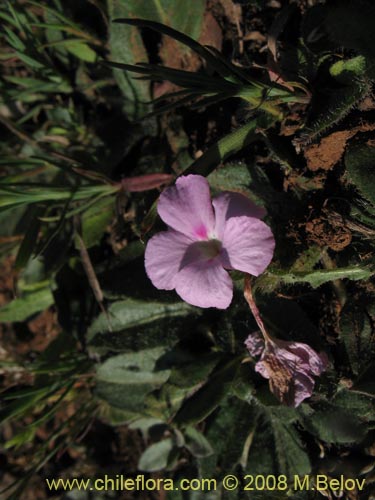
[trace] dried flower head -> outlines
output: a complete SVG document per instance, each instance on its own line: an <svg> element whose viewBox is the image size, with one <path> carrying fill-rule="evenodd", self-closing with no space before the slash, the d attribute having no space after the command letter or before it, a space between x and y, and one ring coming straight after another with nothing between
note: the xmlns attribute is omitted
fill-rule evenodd
<svg viewBox="0 0 375 500"><path fill-rule="evenodd" d="M311 347L304 343L275 339L267 332L258 308L253 297L250 276L246 274L244 282L244 296L260 330L249 335L245 342L246 347L252 357L262 356L255 366L255 370L268 380L271 392L284 404L295 407L299 406L303 400L312 395L315 383L313 375L318 376L327 369L328 359L325 353L316 353Z"/></svg>
<svg viewBox="0 0 375 500"><path fill-rule="evenodd" d="M251 356L256 356L261 354L260 360L255 364L255 370L265 378L269 380L271 392L284 404L295 407L299 406L303 400L311 396L314 388L314 380L313 376L318 376L327 369L328 363L328 359L325 353L316 353L311 347L304 343L289 341L285 341L268 337L264 340L259 332L254 332L246 339L245 344Z"/></svg>

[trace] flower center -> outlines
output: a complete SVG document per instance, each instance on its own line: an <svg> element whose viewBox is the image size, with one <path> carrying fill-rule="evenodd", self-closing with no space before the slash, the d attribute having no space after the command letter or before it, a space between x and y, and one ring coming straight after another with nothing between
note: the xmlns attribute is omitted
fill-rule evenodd
<svg viewBox="0 0 375 500"><path fill-rule="evenodd" d="M222 244L219 240L213 239L211 239L207 241L201 241L196 243L197 249L199 249L201 256L207 259L212 259L216 257L220 254L222 248Z"/></svg>
<svg viewBox="0 0 375 500"><path fill-rule="evenodd" d="M193 263L206 262L212 260L220 254L222 247L221 242L215 239L203 241L198 241L193 243L189 245L181 261L180 265L180 269L184 268L184 267Z"/></svg>

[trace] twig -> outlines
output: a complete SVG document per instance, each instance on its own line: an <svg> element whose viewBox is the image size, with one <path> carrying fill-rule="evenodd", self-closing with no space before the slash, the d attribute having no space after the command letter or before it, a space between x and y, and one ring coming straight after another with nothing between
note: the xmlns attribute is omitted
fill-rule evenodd
<svg viewBox="0 0 375 500"><path fill-rule="evenodd" d="M270 341L271 337L266 330L258 308L256 304L252 293L251 280L250 275L245 274L244 287L244 296L256 321L263 336L266 341Z"/></svg>
<svg viewBox="0 0 375 500"><path fill-rule="evenodd" d="M111 333L113 331L109 315L103 303L104 297L101 287L98 280L93 266L88 252L84 242L81 236L81 229L80 218L75 215L74 220L75 236L78 246L81 258L82 264L89 282L89 284L98 303L101 310L105 315L107 320L108 325L108 329Z"/></svg>

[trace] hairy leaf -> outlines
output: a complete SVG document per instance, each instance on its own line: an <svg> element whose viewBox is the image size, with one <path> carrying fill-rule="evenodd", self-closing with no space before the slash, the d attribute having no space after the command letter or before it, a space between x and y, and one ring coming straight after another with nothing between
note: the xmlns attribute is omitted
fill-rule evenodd
<svg viewBox="0 0 375 500"><path fill-rule="evenodd" d="M174 446L173 440L171 438L167 438L157 443L153 444L146 449L141 456L138 465L139 470L144 471L150 472L154 472L162 469L166 467L168 463L168 459L172 450L173 450Z"/></svg>
<svg viewBox="0 0 375 500"><path fill-rule="evenodd" d="M145 400L146 395L162 386L168 379L170 374L170 370L165 370L157 371L156 366L157 360L164 353L164 348L155 348L141 351L134 353L123 354L110 358L98 367L97 374L97 383L96 392L99 398L104 399L114 407L131 412L144 412Z"/></svg>
<svg viewBox="0 0 375 500"><path fill-rule="evenodd" d="M364 197L373 204L375 204L375 147L369 144L353 144L348 150L345 156L345 164L347 171L347 175L350 181L354 184L361 194Z"/></svg>
<svg viewBox="0 0 375 500"><path fill-rule="evenodd" d="M149 302L130 299L116 302L111 305L108 310L108 314L111 322L113 332L120 331L127 329L152 323L165 318L184 317L194 312L194 308L183 302L173 303ZM89 340L93 339L96 334L108 331L108 323L106 314L101 314L90 327L88 336Z"/></svg>

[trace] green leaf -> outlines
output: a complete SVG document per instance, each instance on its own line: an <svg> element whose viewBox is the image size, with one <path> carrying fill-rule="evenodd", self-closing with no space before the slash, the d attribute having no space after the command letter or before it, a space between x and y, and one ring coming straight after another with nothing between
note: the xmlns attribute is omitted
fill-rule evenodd
<svg viewBox="0 0 375 500"><path fill-rule="evenodd" d="M31 183L33 184L22 183L8 184L4 183L0 183L0 209L9 209L18 206L42 202L59 203L69 200L74 201L83 200L92 202L93 199L115 194L119 189L116 185L99 184L88 186L84 186L75 190L70 187L60 187L43 184Z"/></svg>
<svg viewBox="0 0 375 500"><path fill-rule="evenodd" d="M113 332L116 332L153 323L166 318L184 317L195 312L194 308L183 302L174 303L148 302L129 298L125 300L113 303L108 309L108 313L110 320ZM93 323L90 328L88 334L88 341L92 340L97 334L108 332L108 322L107 315L102 313Z"/></svg>
<svg viewBox="0 0 375 500"><path fill-rule="evenodd" d="M37 403L40 404L50 396L54 395L56 391L60 390L65 385L58 382L50 383L47 387L39 387L34 389L28 393L26 392L22 395L22 389L18 391L20 393L18 398L1 408L0 413L0 422L3 423L9 419L15 419L20 417L31 410ZM17 392L13 392L13 397L17 396Z"/></svg>
<svg viewBox="0 0 375 500"><path fill-rule="evenodd" d="M359 442L364 437L366 430L364 426L358 419L357 415L345 409L341 408L333 402L323 401L313 409L304 404L300 406L299 411L302 418L302 424L306 430L320 439L328 443L348 443Z"/></svg>
<svg viewBox="0 0 375 500"><path fill-rule="evenodd" d="M25 444L29 443L33 440L35 436L36 429L35 427L30 425L25 429L17 434L14 435L10 440L6 441L5 445L5 449L9 449L13 447L17 448Z"/></svg>
<svg viewBox="0 0 375 500"><path fill-rule="evenodd" d="M349 114L354 108L370 91L370 85L367 79L355 77L350 79L350 84L332 86L332 87L324 89L324 92L319 89L314 95L311 104L311 112L306 124L300 134L301 140L305 143L314 139L322 134Z"/></svg>
<svg viewBox="0 0 375 500"><path fill-rule="evenodd" d="M22 52L16 51L16 54L19 59L27 65L31 67L31 68L35 70L39 70L44 68L44 64L32 57L27 55L26 54Z"/></svg>
<svg viewBox="0 0 375 500"><path fill-rule="evenodd" d="M98 404L100 417L104 422L112 426L126 425L140 418L140 414L136 412L124 410L113 406L107 402L101 399Z"/></svg>
<svg viewBox="0 0 375 500"><path fill-rule="evenodd" d="M99 200L92 206L85 210L81 217L82 233L82 238L87 249L99 243L105 232L107 227L109 226L114 216L114 200L111 198L104 198Z"/></svg>
<svg viewBox="0 0 375 500"><path fill-rule="evenodd" d="M173 440L170 438L166 438L168 439L163 440L148 447L143 453L140 458L138 465L138 469L142 471L151 472L158 471L165 468L168 464L168 460L171 453L175 446Z"/></svg>
<svg viewBox="0 0 375 500"><path fill-rule="evenodd" d="M213 454L213 450L211 445L207 439L203 434L193 427L187 427L184 432L185 442L185 447L191 452L193 456L199 458L203 458L209 456Z"/></svg>
<svg viewBox="0 0 375 500"><path fill-rule="evenodd" d="M46 11L53 16L61 21L63 24L71 27L77 31L80 31L80 26L76 24L70 19L64 15L58 10L53 8L50 6L35 0L28 0L28 4L29 3L38 7L43 11Z"/></svg>
<svg viewBox="0 0 375 500"><path fill-rule="evenodd" d="M153 65L144 63L140 63L137 65L131 65L109 61L107 64L115 68L121 69L132 72L145 75L144 78L147 80L166 80L192 91L193 92L197 89L201 89L201 93L228 92L228 95L234 95L238 87L224 79L208 76L195 72L186 71L158 65Z"/></svg>
<svg viewBox="0 0 375 500"><path fill-rule="evenodd" d="M95 51L90 48L88 44L80 40L72 40L69 39L58 42L58 44L65 47L67 51L79 59L85 62L94 63L97 59L97 55Z"/></svg>
<svg viewBox="0 0 375 500"><path fill-rule="evenodd" d="M148 28L160 33L168 36L188 47L194 51L204 59L209 66L223 76L226 76L230 73L227 62L223 63L220 58L212 54L210 50L202 45L194 39L194 33L192 38L186 35L187 31L179 27L177 23L171 23L175 28L168 27L169 22L168 19L161 19L161 22L155 22L156 17L151 17L152 20L148 20L143 16L139 19L129 18L115 19L116 23L132 25L143 28ZM180 14L185 14L185 19L184 23L186 23L186 9L181 6ZM200 32L201 26L198 25L199 27L195 37L198 38ZM200 1L199 5L200 9L204 8L204 2ZM166 2L171 2L174 0L163 0ZM204 11L200 10L200 15L201 17ZM201 22L202 18L198 18L198 23ZM178 5L176 1L174 5ZM196 25L195 21L192 22Z"/></svg>
<svg viewBox="0 0 375 500"><path fill-rule="evenodd" d="M29 293L26 293L21 297L14 300L0 309L0 322L19 322L24 321L33 315L50 307L55 302L50 287L46 287Z"/></svg>
<svg viewBox="0 0 375 500"><path fill-rule="evenodd" d="M366 71L366 59L362 56L358 56L348 60L340 60L333 64L330 68L330 74L338 81L345 84L350 84L353 80L353 78L359 78L363 77Z"/></svg>
<svg viewBox="0 0 375 500"><path fill-rule="evenodd" d="M168 422L181 407L182 403L192 394L202 387L202 385L207 379L214 368L223 357L221 353L212 352L204 353L191 354L177 345L167 352L160 361L160 368L167 368L171 370L171 374L167 383L165 383L159 392L150 394L147 398L147 406L152 414Z"/></svg>
<svg viewBox="0 0 375 500"><path fill-rule="evenodd" d="M253 414L248 404L228 395L221 403L213 418L209 420L205 433L208 440L210 442L214 452L213 456L198 461L200 475L203 477L214 477L217 473L217 464L224 460L223 469L229 472L238 463L243 452L244 444L254 424ZM241 417L241 411L245 411L245 416L246 426L244 430ZM238 431L234 440L233 438L233 432Z"/></svg>
<svg viewBox="0 0 375 500"><path fill-rule="evenodd" d="M214 368L223 358L223 353L215 352L204 353L200 352L193 355L180 347L182 346L177 346L168 352L165 358L165 363L170 366L172 371L170 379L170 382L179 387L188 388L200 383L207 378Z"/></svg>
<svg viewBox="0 0 375 500"><path fill-rule="evenodd" d="M234 379L238 371L240 364L242 358L236 358L230 360L224 364L218 366L211 375L205 385L186 400L174 418L175 424L186 425L197 423L204 419L214 411L231 388Z"/></svg>
<svg viewBox="0 0 375 500"><path fill-rule="evenodd" d="M358 374L366 361L371 360L373 353L371 349L371 338L373 328L369 313L365 310L364 306L353 301L348 301L345 305L340 316L340 338L343 342L351 369L354 374Z"/></svg>
<svg viewBox="0 0 375 500"><path fill-rule="evenodd" d="M197 174L207 176L222 162L232 155L238 152L259 138L258 129L262 127L268 128L273 124L274 119L268 116L263 116L254 119L224 137L208 148L207 151L184 171L182 175Z"/></svg>
<svg viewBox="0 0 375 500"><path fill-rule="evenodd" d="M23 41L12 31L6 26L2 26L7 36L7 41L14 49L24 51L25 49L25 45Z"/></svg>
<svg viewBox="0 0 375 500"><path fill-rule="evenodd" d="M230 162L216 169L207 177L210 187L219 192L227 190L232 191L238 191L251 196L252 194L251 190L249 189L252 179L247 165L240 163L230 163Z"/></svg>
<svg viewBox="0 0 375 500"><path fill-rule="evenodd" d="M372 359L372 363L360 374L353 387L353 392L357 391L358 393L362 393L371 397L371 396L375 398L375 365Z"/></svg>
<svg viewBox="0 0 375 500"><path fill-rule="evenodd" d="M26 217L29 222L27 227L26 232L18 251L15 264L15 269L19 270L26 266L30 258L33 253L37 243L41 222L38 217L43 214L44 210L37 206L33 206L27 211Z"/></svg>
<svg viewBox="0 0 375 500"><path fill-rule="evenodd" d="M373 204L375 204L375 147L368 144L352 144L345 154L345 164L349 181L356 186L361 195Z"/></svg>
<svg viewBox="0 0 375 500"><path fill-rule="evenodd" d="M285 474L289 477L299 474L303 475L310 472L310 463L294 424L297 417L295 410L283 407L270 407L262 406L254 400L247 402L231 397L224 401L214 419L209 423L206 436L214 448L215 454L214 460L210 458L200 462L202 476L212 476L215 469L215 461L227 473L231 471L238 471L238 464L242 469L244 474L275 474Z"/></svg>
<svg viewBox="0 0 375 500"><path fill-rule="evenodd" d="M174 416L188 396L200 386L198 385L192 388L181 388L172 384L169 381L164 384L160 390L155 393L152 393L148 395L145 401L147 409L147 413L165 421L170 421Z"/></svg>
<svg viewBox="0 0 375 500"><path fill-rule="evenodd" d="M362 423L374 422L375 418L375 387L374 376L375 370L373 364L363 373L350 390L346 389L339 389L333 399L333 403L352 415L355 415L357 419L357 423L364 422Z"/></svg>
<svg viewBox="0 0 375 500"><path fill-rule="evenodd" d="M151 417L147 417L145 418L141 418L133 422L129 425L129 429L135 429L140 430L145 438L150 437L150 432L152 428L157 427L163 429L163 431L168 430L168 425L163 422L163 420L157 418Z"/></svg>
<svg viewBox="0 0 375 500"><path fill-rule="evenodd" d="M251 405L255 414L253 418L253 427L244 448L241 459L245 471L249 474L284 474L290 478L296 475L303 475L309 473L311 469L310 462L294 423L298 419L294 409L279 406L275 407L260 406L255 401L251 401Z"/></svg>
<svg viewBox="0 0 375 500"><path fill-rule="evenodd" d="M115 407L132 412L142 412L144 409L146 395L162 386L168 379L170 375L170 370L157 370L156 365L157 361L163 354L165 350L162 348L154 348L132 353L118 355L108 359L97 369L97 385L96 389L97 395Z"/></svg>
<svg viewBox="0 0 375 500"><path fill-rule="evenodd" d="M257 281L257 287L264 292L269 292L281 285L290 285L298 283L304 284L302 283L308 284L315 289L327 282L342 279L358 280L367 279L373 275L375 272L368 268L362 268L358 266L352 266L344 268L339 268L330 270L324 269L319 269L311 271L300 272L272 269L269 268Z"/></svg>
<svg viewBox="0 0 375 500"><path fill-rule="evenodd" d="M277 461L277 469L279 473L283 473L290 477L297 475L304 475L310 472L311 468L310 461L300 437L297 431L292 424L284 421L281 414L284 408L279 408L271 411L266 421L269 424L273 442L274 442L275 457ZM268 437L264 436L258 445L257 441L258 437L256 434L255 438L254 447L258 446L263 448ZM263 431L268 435L267 429L267 425ZM256 448L252 453L256 452Z"/></svg>

